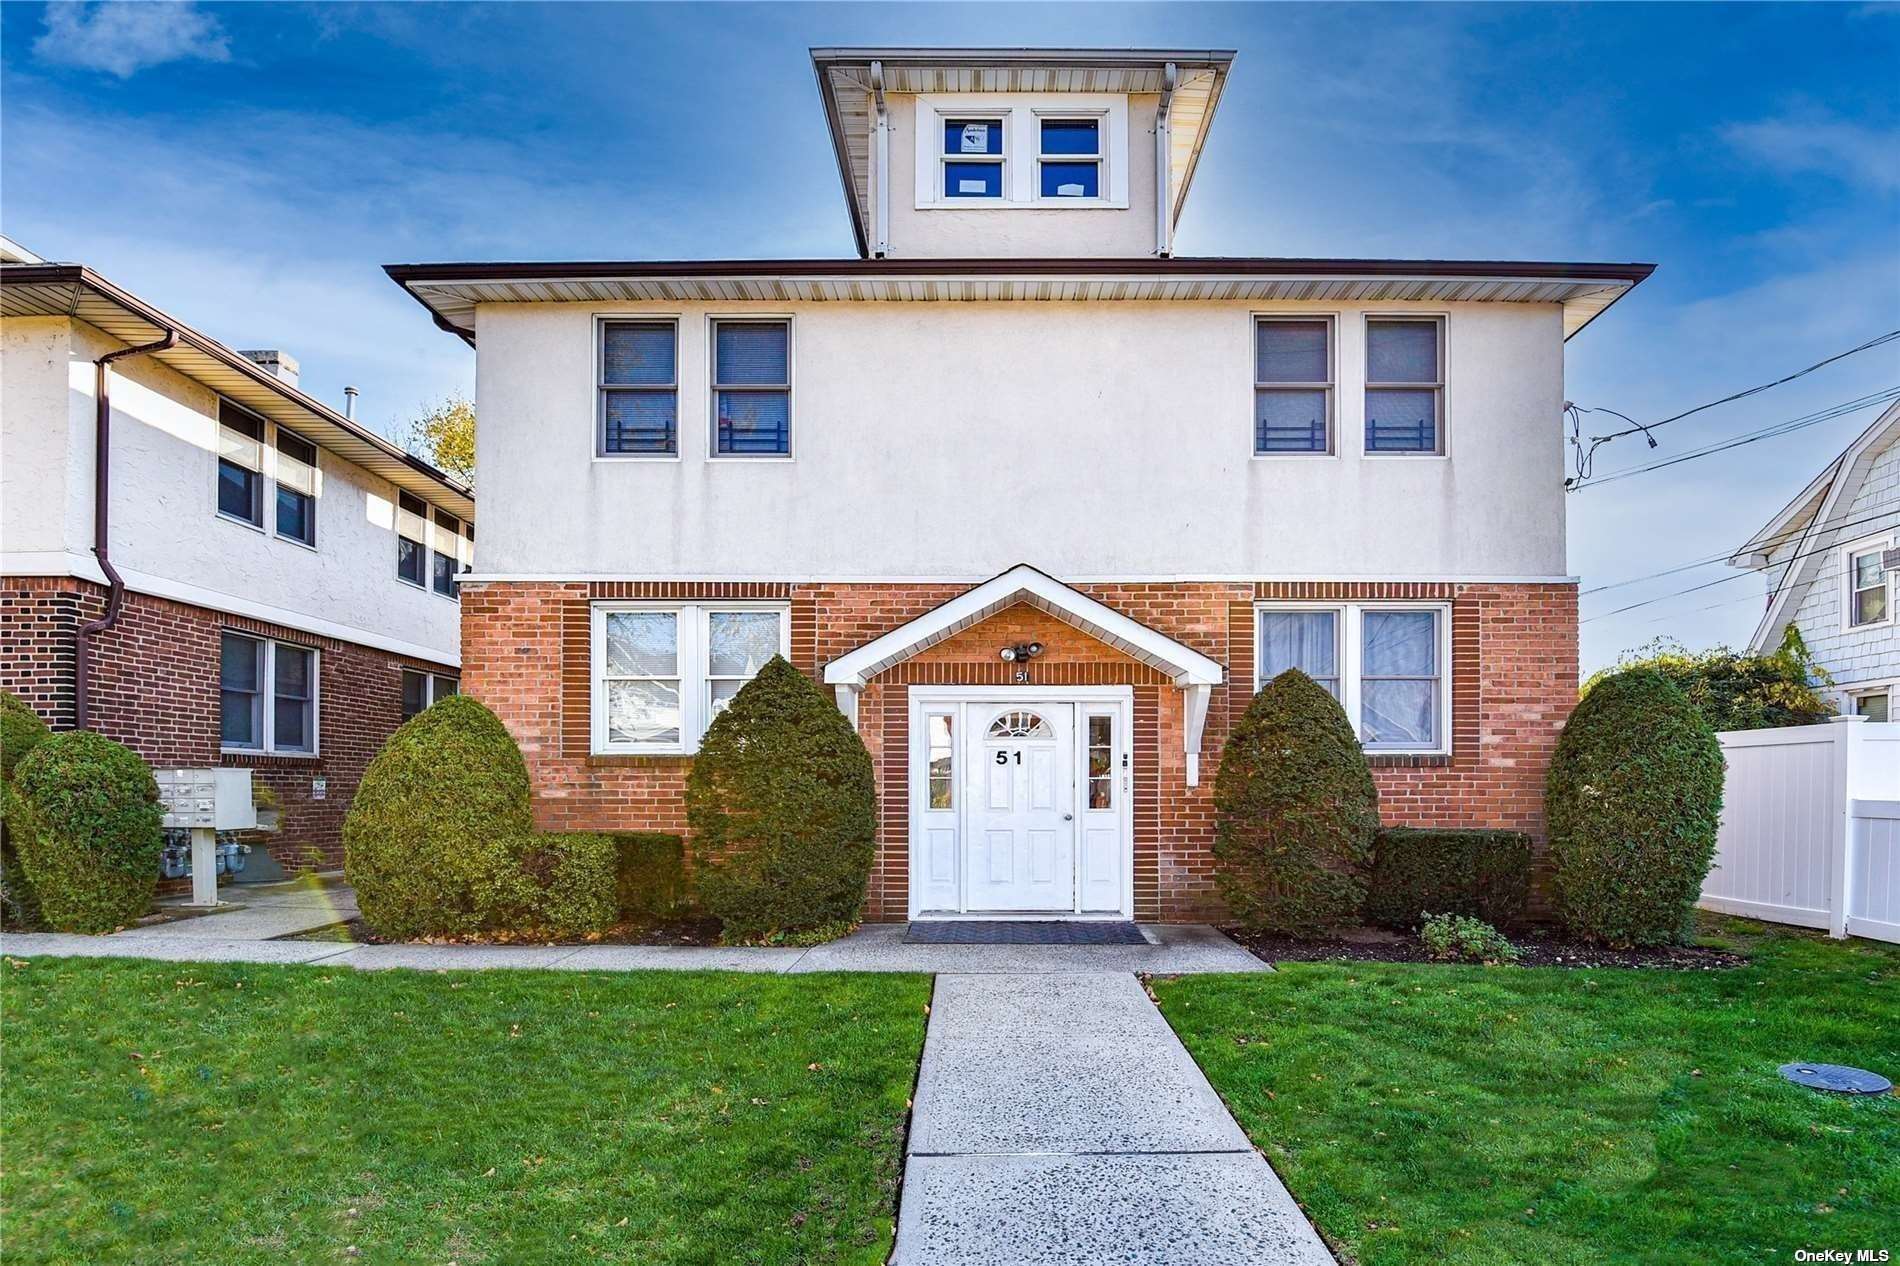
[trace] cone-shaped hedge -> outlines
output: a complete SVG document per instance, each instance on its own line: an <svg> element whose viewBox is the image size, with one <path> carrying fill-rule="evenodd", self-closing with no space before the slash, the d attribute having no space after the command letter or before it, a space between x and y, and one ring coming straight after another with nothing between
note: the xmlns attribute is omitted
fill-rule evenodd
<svg viewBox="0 0 1900 1266"><path fill-rule="evenodd" d="M876 810L873 765L860 739L826 692L781 657L774 657L713 722L695 759L687 787L687 807L699 896L708 912L722 919L727 940L756 940L774 933L797 934L853 920L862 906L874 849Z"/></svg>
<svg viewBox="0 0 1900 1266"><path fill-rule="evenodd" d="M1216 834L1214 848L1219 888L1235 918L1245 926L1292 935L1314 935L1357 918L1365 896L1375 836L1379 826L1376 791L1365 756L1340 704L1306 674L1291 668L1273 679L1254 697L1226 741L1215 784Z"/></svg>
<svg viewBox="0 0 1900 1266"><path fill-rule="evenodd" d="M40 917L38 902L22 863L13 837L25 828L25 815L11 808L17 794L10 785L17 765L36 746L50 736L50 729L30 706L10 692L0 691L0 923L15 929L30 929L39 925Z"/></svg>
<svg viewBox="0 0 1900 1266"><path fill-rule="evenodd" d="M1556 914L1573 933L1617 946L1660 944L1682 939L1713 856L1723 790L1724 761L1716 734L1681 691L1653 669L1632 669L1597 681L1577 706L1562 732L1549 768L1546 803Z"/></svg>
<svg viewBox="0 0 1900 1266"><path fill-rule="evenodd" d="M537 844L531 833L529 779L520 751L500 720L474 698L458 694L435 704L400 727L366 769L344 824L345 869L365 921L380 934L394 938L466 935L491 930L522 930L538 923Z"/></svg>
<svg viewBox="0 0 1900 1266"><path fill-rule="evenodd" d="M58 931L103 934L146 914L155 889L162 846L161 813L155 780L144 761L128 748L86 729L47 736L15 767L15 795L7 807L8 828L46 924Z"/></svg>

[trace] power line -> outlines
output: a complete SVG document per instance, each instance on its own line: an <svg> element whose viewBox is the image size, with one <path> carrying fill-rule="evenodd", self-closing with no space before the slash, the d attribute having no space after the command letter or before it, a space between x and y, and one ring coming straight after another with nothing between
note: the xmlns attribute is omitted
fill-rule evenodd
<svg viewBox="0 0 1900 1266"><path fill-rule="evenodd" d="M1703 590L1751 576L1753 572L1737 572L1734 574L1640 601L1606 612L1582 618L1579 624L1607 618L1656 603ZM1832 552L1837 546L1829 545L1793 554L1778 562L1790 563L1818 554ZM1774 593L1769 596L1768 601L1772 602L1782 587L1778 584ZM1783 577L1784 582L1789 572L1784 570Z"/></svg>
<svg viewBox="0 0 1900 1266"><path fill-rule="evenodd" d="M1845 358L1900 339L1900 329L1893 330L1770 382L1760 384L1696 406L1652 423L1641 423L1613 409L1566 405L1566 412L1571 415L1572 427L1571 443L1577 450L1576 473L1569 483L1574 486L1588 482L1595 451L1603 444L1642 431L1652 448L1656 447L1653 430L1712 408L1757 394L1802 377ZM1601 412L1622 419L1632 425L1625 429L1591 437L1586 448L1581 437L1581 414Z"/></svg>
<svg viewBox="0 0 1900 1266"><path fill-rule="evenodd" d="M1765 548L1771 550L1807 534L1813 530L1833 530L1856 526L1900 513L1900 503L1859 517L1852 517L1857 511L1833 520L1806 523L1801 527L1764 539L1759 543ZM1724 553L1650 573L1600 585L1579 591L1580 597L1671 575L1725 561L1735 556L1737 551L1729 551Z"/></svg>
<svg viewBox="0 0 1900 1266"><path fill-rule="evenodd" d="M1590 477L1587 482L1571 482L1566 491L1574 492L1639 474L1661 469L1766 439L1775 438L1853 413L1900 399L1900 386L1895 386L1806 415L1778 423L1660 461L1613 471L1601 477Z"/></svg>

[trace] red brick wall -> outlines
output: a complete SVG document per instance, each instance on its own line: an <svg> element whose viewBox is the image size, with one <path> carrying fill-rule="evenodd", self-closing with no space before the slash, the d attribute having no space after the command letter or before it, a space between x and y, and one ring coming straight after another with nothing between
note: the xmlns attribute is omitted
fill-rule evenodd
<svg viewBox="0 0 1900 1266"><path fill-rule="evenodd" d="M908 689L913 684L1001 684L1010 677L995 652L1002 644L1034 638L1049 648L1030 668L1034 684L1129 684L1135 688L1135 913L1142 919L1217 917L1211 855L1213 778L1224 736L1250 696L1253 671L1253 604L1257 600L1432 600L1452 603L1452 755L1372 759L1387 823L1512 827L1543 836L1542 784L1550 749L1576 695L1577 607L1574 585L1473 585L1341 582L1236 584L1095 584L1078 586L1091 597L1226 664L1229 681L1213 693L1203 739L1200 787L1186 787L1182 695L1158 674L1032 607L1017 606L892 668L867 685L859 704L860 729L879 774L881 835L866 917L901 920L907 910ZM589 755L588 604L592 599L779 599L792 605L792 662L814 676L829 661L954 597L967 586L657 582L616 584L491 582L466 586L463 591L464 688L496 710L520 741L536 788L536 820L550 829L684 829L683 788L691 758Z"/></svg>
<svg viewBox="0 0 1900 1266"><path fill-rule="evenodd" d="M341 824L364 768L401 721L400 673L404 666L454 675L452 668L203 608L130 593L115 627L93 637L91 722L96 730L129 746L154 765L251 767L254 778L271 786L283 806L280 831L265 838L271 855L287 867L337 868L342 865ZM228 755L219 753L220 634L227 629L319 649L319 754L315 757ZM0 590L0 687L22 696L57 730L73 726L74 635L79 625L104 613L105 587L70 578L5 578ZM326 798L311 799L311 780L326 779Z"/></svg>

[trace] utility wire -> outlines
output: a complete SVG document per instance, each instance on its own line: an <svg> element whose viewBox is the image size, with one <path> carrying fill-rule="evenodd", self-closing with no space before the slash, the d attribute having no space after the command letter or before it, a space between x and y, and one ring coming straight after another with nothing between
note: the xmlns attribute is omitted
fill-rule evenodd
<svg viewBox="0 0 1900 1266"><path fill-rule="evenodd" d="M1763 551L1770 551L1815 529L1832 530L1857 526L1900 513L1900 503L1857 517L1858 511L1842 517L1817 523L1808 523L1799 528L1790 529L1773 537L1765 538L1759 543ZM1658 571L1580 590L1580 597L1672 575L1725 561L1736 556L1737 550L1723 553Z"/></svg>
<svg viewBox="0 0 1900 1266"><path fill-rule="evenodd" d="M1579 624L1607 618L1673 598L1704 590L1750 576L1755 573L1738 571L1734 574L1643 600L1613 610L1582 618ZM1777 563L1790 563L1818 554L1831 552L1837 546L1830 544L1790 555ZM1770 603L1779 595L1781 584L1767 599ZM1783 572L1783 583L1790 573L1791 569Z"/></svg>
<svg viewBox="0 0 1900 1266"><path fill-rule="evenodd" d="M1712 408L1757 394L1802 377L1845 358L1900 339L1900 329L1895 329L1770 382L1757 385L1691 408L1652 423L1641 423L1615 410L1600 407L1588 408L1566 404L1572 425L1571 444L1577 449L1576 472L1569 484L1579 486L1591 479L1590 472L1596 450L1603 444L1642 431L1652 448L1656 447L1653 430ZM1581 415L1585 413L1606 413L1630 423L1629 428L1591 437L1586 447L1581 436Z"/></svg>
<svg viewBox="0 0 1900 1266"><path fill-rule="evenodd" d="M1660 461L1616 470L1601 477L1592 477L1585 481L1571 481L1566 491L1574 492L1639 474L1661 469L1763 440L1775 438L1853 413L1900 399L1900 386L1895 386L1803 416L1778 423Z"/></svg>

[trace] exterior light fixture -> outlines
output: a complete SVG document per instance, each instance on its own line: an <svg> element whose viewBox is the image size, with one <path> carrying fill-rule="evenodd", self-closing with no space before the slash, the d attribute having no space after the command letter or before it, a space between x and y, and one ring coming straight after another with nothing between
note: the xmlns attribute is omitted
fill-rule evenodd
<svg viewBox="0 0 1900 1266"><path fill-rule="evenodd" d="M1039 642L1031 642L1026 644L1019 644L1002 648L998 655L1005 662L1020 663L1041 655L1045 647Z"/></svg>

